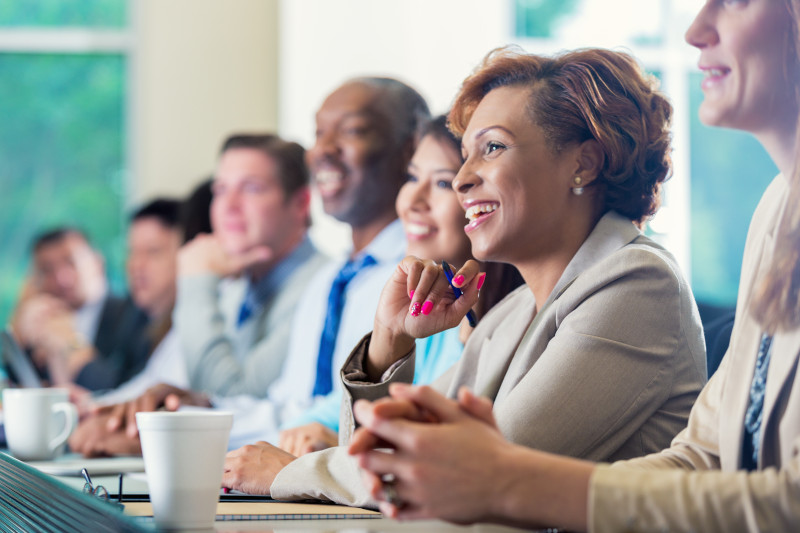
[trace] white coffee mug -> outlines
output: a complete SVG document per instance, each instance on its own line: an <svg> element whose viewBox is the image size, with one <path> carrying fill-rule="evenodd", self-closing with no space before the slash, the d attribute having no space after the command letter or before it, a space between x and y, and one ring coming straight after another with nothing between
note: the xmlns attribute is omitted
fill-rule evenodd
<svg viewBox="0 0 800 533"><path fill-rule="evenodd" d="M136 419L139 432L145 469L156 527L167 529L193 529L212 528L215 518L229 436L234 414L214 411L190 411L168 412L136 412Z"/></svg>
<svg viewBox="0 0 800 533"><path fill-rule="evenodd" d="M3 417L6 438L11 455L22 460L44 460L51 459L63 453L66 441L74 430L78 421L77 409L69 400L69 393L67 389L49 388L3 389Z"/></svg>

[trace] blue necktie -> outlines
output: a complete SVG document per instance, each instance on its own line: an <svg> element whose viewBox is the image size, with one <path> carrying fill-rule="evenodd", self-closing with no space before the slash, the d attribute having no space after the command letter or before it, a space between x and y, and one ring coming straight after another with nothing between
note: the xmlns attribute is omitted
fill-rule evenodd
<svg viewBox="0 0 800 533"><path fill-rule="evenodd" d="M749 470L755 470L757 466L763 418L763 412L767 372L771 356L771 347L772 337L763 333L759 349L753 379L751 384L749 405L745 415L744 423L745 431L742 466Z"/></svg>
<svg viewBox="0 0 800 533"><path fill-rule="evenodd" d="M249 284L243 301L240 308L237 320L237 328L241 327L252 315L258 304L258 300L252 284Z"/></svg>
<svg viewBox="0 0 800 533"><path fill-rule="evenodd" d="M321 337L318 355L316 379L313 391L313 396L326 395L332 391L333 384L332 379L332 360L344 305L344 291L347 285L358 272L366 267L376 264L375 259L369 255L365 255L360 258L347 262L339 272L333 282L328 298L326 317Z"/></svg>

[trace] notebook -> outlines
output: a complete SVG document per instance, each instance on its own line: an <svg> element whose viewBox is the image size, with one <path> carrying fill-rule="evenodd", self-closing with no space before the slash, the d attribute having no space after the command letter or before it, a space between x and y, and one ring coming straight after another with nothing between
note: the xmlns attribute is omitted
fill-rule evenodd
<svg viewBox="0 0 800 533"><path fill-rule="evenodd" d="M217 507L216 521L286 520L322 520L363 519L379 519L383 517L379 512L365 509L322 503L309 503L283 502L272 500L261 502L239 502L221 501ZM152 508L149 502L133 502L125 504L127 514L139 517L147 517L152 516Z"/></svg>
<svg viewBox="0 0 800 533"><path fill-rule="evenodd" d="M68 454L52 461L30 461L26 463L47 474L58 476L81 476L81 469L86 468L92 476L110 475L133 472L144 472L144 463L142 457L118 457L96 458L86 458L78 454Z"/></svg>

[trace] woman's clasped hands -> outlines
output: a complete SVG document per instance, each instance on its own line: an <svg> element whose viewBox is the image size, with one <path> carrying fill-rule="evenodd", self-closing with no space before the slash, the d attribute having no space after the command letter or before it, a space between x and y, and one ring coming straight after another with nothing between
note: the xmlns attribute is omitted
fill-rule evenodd
<svg viewBox="0 0 800 533"><path fill-rule="evenodd" d="M365 485L379 503L381 511L388 516L404 519L437 517L457 522L471 522L474 518L496 514L493 510L485 509L488 499L484 497L488 487L481 487L479 480L492 479L492 474L514 449L503 438L496 426L490 401L476 396L465 387L460 388L457 401L446 398L428 386L419 387L394 383L390 388L391 396L372 402L361 400L354 404L354 414L360 425L349 446L349 454L356 456L363 473ZM464 514L466 508L473 509L475 517Z"/></svg>

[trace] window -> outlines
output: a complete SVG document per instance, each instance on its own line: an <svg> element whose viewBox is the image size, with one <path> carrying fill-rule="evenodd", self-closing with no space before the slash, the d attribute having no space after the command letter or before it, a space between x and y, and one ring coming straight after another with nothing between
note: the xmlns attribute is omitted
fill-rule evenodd
<svg viewBox="0 0 800 533"><path fill-rule="evenodd" d="M690 278L697 302L714 306L731 306L735 304L747 227L758 200L777 170L758 142L747 134L703 126L696 115L703 97L696 65L697 53L683 41L683 33L695 15L697 4L691 0L662 0L658 2L642 2L638 0L609 0L602 2L591 0L514 0L516 19L516 39L526 50L550 53L563 49L587 46L600 46L628 50L662 80L662 90L669 96L674 107L674 175L665 187L664 205L650 225L649 231L673 252Z"/></svg>
<svg viewBox="0 0 800 533"><path fill-rule="evenodd" d="M126 183L126 93L129 41L125 0L41 0L36 2L10 1L0 3L0 114L0 195L3 199L3 208L0 212L0 232L4 250L0 278L0 321L6 322L16 300L28 267L30 241L38 232L63 224L74 225L86 231L95 246L104 254L112 285L122 286L123 239Z"/></svg>
<svg viewBox="0 0 800 533"><path fill-rule="evenodd" d="M0 27L84 27L107 28L125 28L127 21L127 9L126 0L38 0L31 2L24 0L6 0L0 4Z"/></svg>
<svg viewBox="0 0 800 533"><path fill-rule="evenodd" d="M766 187L778 171L766 152L752 136L743 132L707 127L700 122L697 111L703 97L700 85L702 78L700 73L690 74L691 152L691 268L693 290L697 300L714 305L735 305L746 232L757 203Z"/></svg>

